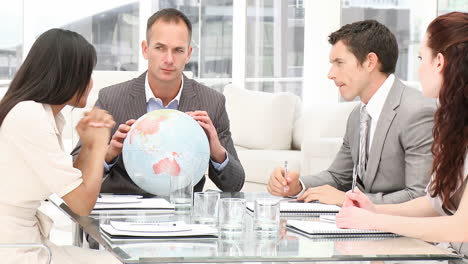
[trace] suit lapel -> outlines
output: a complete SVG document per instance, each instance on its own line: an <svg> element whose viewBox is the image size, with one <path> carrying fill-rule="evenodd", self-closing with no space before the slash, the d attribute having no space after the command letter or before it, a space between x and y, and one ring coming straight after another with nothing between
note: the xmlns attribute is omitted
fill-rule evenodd
<svg viewBox="0 0 468 264"><path fill-rule="evenodd" d="M199 100L194 100L197 95L195 88L193 87L193 83L194 81L188 78L184 75L183 74L184 81L182 93L180 99L178 110L184 112L190 111L201 110L199 104Z"/></svg>
<svg viewBox="0 0 468 264"><path fill-rule="evenodd" d="M136 119L147 113L146 99L145 90L145 80L147 72L145 72L135 79L135 81L130 88L129 95L130 93L129 101L127 102L126 109L129 109L129 113L131 117Z"/></svg>
<svg viewBox="0 0 468 264"><path fill-rule="evenodd" d="M395 80L386 99L383 107L375 130L371 147L368 158L366 174L364 178L364 184L366 192L370 192L371 188L376 176L377 169L379 165L384 143L386 139L387 134L392 122L396 114L396 110L400 104L402 94L404 90L404 86L399 80L395 78Z"/></svg>

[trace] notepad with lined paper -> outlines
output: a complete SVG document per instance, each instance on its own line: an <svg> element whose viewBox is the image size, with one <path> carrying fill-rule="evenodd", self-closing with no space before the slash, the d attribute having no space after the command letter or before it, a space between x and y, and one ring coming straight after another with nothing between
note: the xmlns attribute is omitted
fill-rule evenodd
<svg viewBox="0 0 468 264"><path fill-rule="evenodd" d="M287 227L292 230L298 232L311 238L338 237L380 237L399 236L397 234L376 230L350 229L346 229L338 228L335 223L331 222L315 221L288 220Z"/></svg>
<svg viewBox="0 0 468 264"><path fill-rule="evenodd" d="M340 211L340 207L333 205L329 205L316 202L309 203L292 201L280 201L280 212L283 216L287 215L296 216L304 215L309 216L317 216L325 214L336 214ZM254 202L247 202L247 209L253 212L254 210Z"/></svg>

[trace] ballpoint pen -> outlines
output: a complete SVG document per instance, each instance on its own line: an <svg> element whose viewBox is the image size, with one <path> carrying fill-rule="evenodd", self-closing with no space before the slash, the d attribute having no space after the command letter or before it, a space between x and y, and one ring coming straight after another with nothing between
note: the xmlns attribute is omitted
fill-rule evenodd
<svg viewBox="0 0 468 264"><path fill-rule="evenodd" d="M353 168L352 181L352 191L354 194L354 190L356 186L357 174L357 168L355 168L359 165L355 165Z"/></svg>
<svg viewBox="0 0 468 264"><path fill-rule="evenodd" d="M284 163L284 176L287 182L288 167L288 164L287 159ZM283 187L283 190L285 194L289 189L289 185L288 187L287 185Z"/></svg>

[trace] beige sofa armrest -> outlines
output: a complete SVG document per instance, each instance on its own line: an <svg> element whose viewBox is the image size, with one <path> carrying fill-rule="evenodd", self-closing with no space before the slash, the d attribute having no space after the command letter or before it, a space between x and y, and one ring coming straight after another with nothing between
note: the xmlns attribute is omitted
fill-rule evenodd
<svg viewBox="0 0 468 264"><path fill-rule="evenodd" d="M301 175L308 175L317 173L328 168L332 162L339 150L344 139L337 137L331 138L312 138L308 139L303 142L301 151L302 155L301 166Z"/></svg>

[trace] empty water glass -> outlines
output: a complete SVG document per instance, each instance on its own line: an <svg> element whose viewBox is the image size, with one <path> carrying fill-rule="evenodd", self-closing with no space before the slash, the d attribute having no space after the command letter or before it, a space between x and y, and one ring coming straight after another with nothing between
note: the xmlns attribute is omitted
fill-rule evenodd
<svg viewBox="0 0 468 264"><path fill-rule="evenodd" d="M280 206L279 200L275 198L260 198L255 200L254 207L254 230L264 232L277 232L279 228Z"/></svg>
<svg viewBox="0 0 468 264"><path fill-rule="evenodd" d="M219 228L221 232L239 233L243 232L244 218L246 205L244 199L236 198L224 198L220 199L219 206Z"/></svg>
<svg viewBox="0 0 468 264"><path fill-rule="evenodd" d="M194 205L193 214L195 223L207 224L212 225L216 225L218 216L218 201L220 198L220 193L216 192L196 192L194 195Z"/></svg>
<svg viewBox="0 0 468 264"><path fill-rule="evenodd" d="M176 209L190 209L192 204L193 189L191 177L177 176L171 176L170 181L170 201L174 205Z"/></svg>

